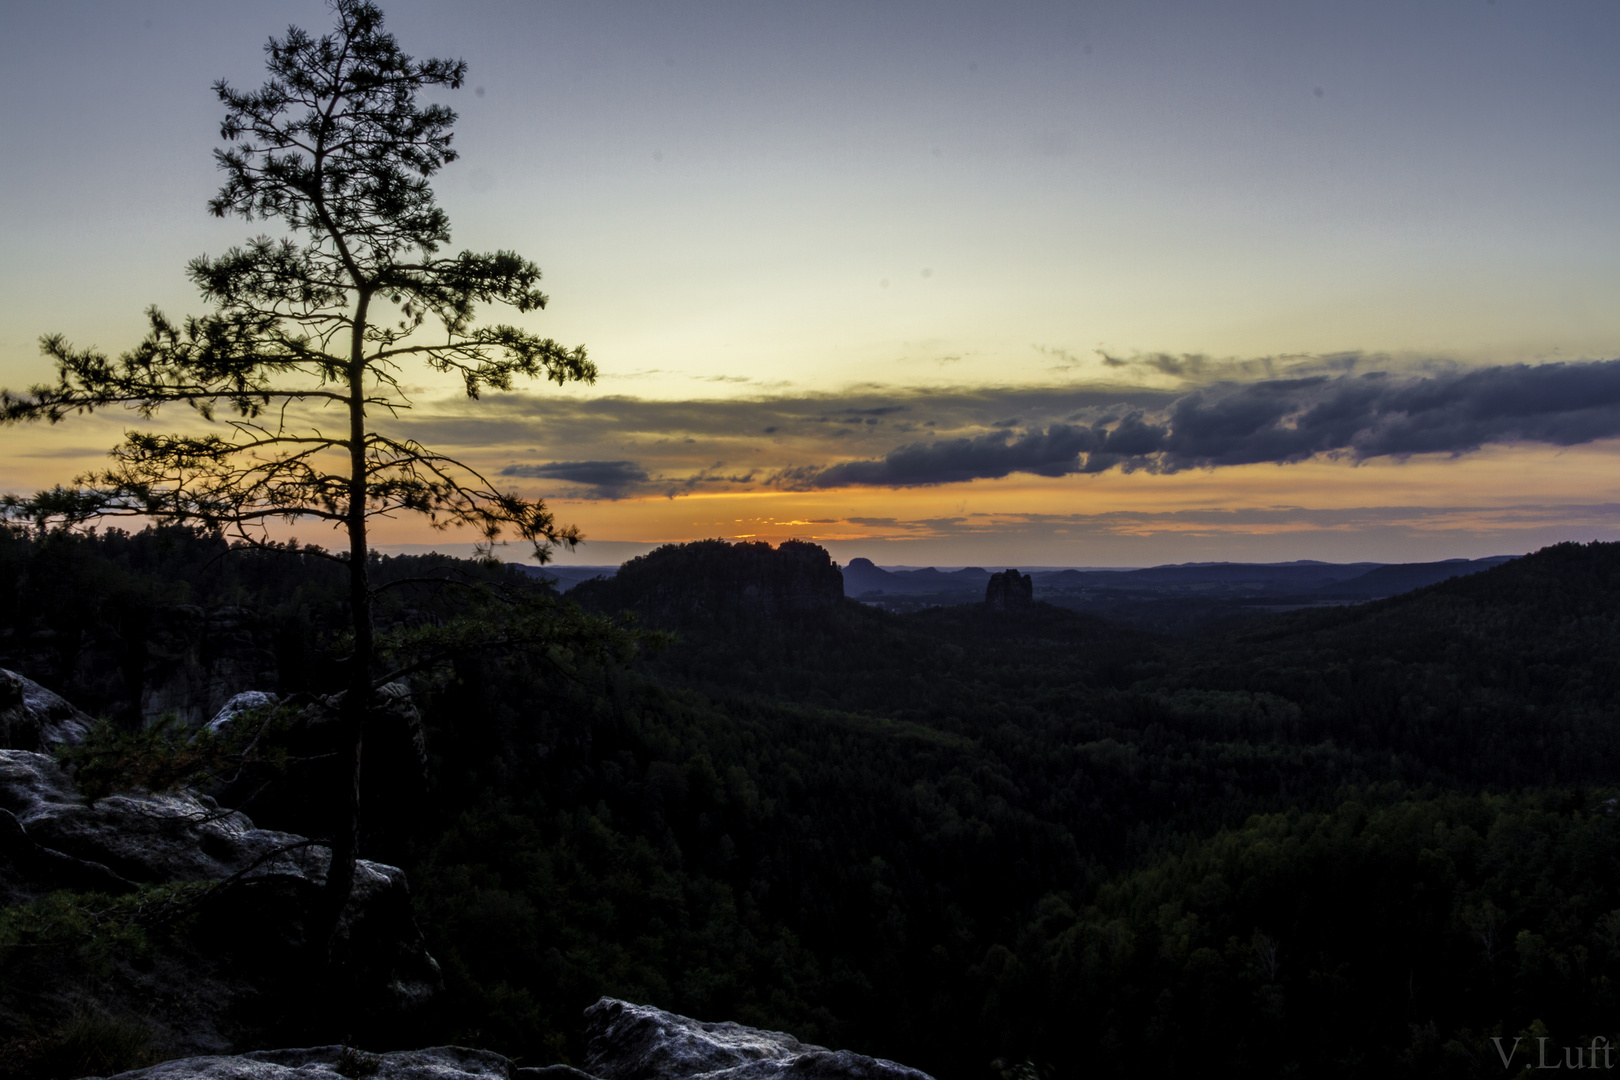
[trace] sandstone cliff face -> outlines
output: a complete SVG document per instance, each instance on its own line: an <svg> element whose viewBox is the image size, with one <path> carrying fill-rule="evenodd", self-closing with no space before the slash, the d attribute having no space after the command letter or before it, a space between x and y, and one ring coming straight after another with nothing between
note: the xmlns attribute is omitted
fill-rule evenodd
<svg viewBox="0 0 1620 1080"><path fill-rule="evenodd" d="M132 723L174 713L192 727L209 720L233 694L250 689L277 690L279 671L274 628L256 613L237 607L204 608L192 605L159 605L122 624L105 623L70 633L42 630L27 636L0 638L0 664L27 671L97 715Z"/></svg>
<svg viewBox="0 0 1620 1080"><path fill-rule="evenodd" d="M379 1080L778 1080L931 1080L925 1073L886 1060L804 1044L787 1034L750 1028L734 1023L707 1023L648 1007L604 997L585 1012L589 1049L584 1071L564 1066L521 1068L499 1054L453 1046L373 1055L334 1046L183 1059L119 1075L118 1080L316 1080L363 1075Z"/></svg>
<svg viewBox="0 0 1620 1080"><path fill-rule="evenodd" d="M843 600L843 574L824 549L808 542L787 541L774 548L764 542L730 543L718 539L666 546L624 564L615 577L581 583L569 595L586 606L602 610L632 608L659 621L678 621L685 618L741 615L766 618L834 606Z"/></svg>
<svg viewBox="0 0 1620 1080"><path fill-rule="evenodd" d="M232 696L245 690L275 690L279 670L269 629L257 614L244 608L228 607L209 609L178 605L158 609L145 645L140 672L140 713L147 721L171 712L193 727L215 715Z"/></svg>

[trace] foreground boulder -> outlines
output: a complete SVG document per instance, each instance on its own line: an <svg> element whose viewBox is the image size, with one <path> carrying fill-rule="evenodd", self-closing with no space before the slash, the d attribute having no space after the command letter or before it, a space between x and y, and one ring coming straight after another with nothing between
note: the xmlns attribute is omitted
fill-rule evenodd
<svg viewBox="0 0 1620 1080"><path fill-rule="evenodd" d="M932 1080L925 1073L885 1060L801 1043L789 1034L755 1029L731 1022L706 1023L650 1007L604 997L585 1011L588 1045L585 1071L563 1066L520 1068L505 1057L486 1051L447 1047L372 1055L339 1046L267 1051L231 1056L192 1057L120 1074L117 1080L319 1080L326 1077L370 1077L376 1080L776 1080Z"/></svg>
<svg viewBox="0 0 1620 1080"><path fill-rule="evenodd" d="M518 1068L508 1059L492 1052L458 1047L439 1047L413 1051L371 1054L336 1045L320 1047L261 1051L238 1055L197 1057L176 1060L118 1075L120 1080L313 1080L364 1077L374 1080L565 1080L587 1076L577 1070L561 1066L546 1068Z"/></svg>
<svg viewBox="0 0 1620 1080"><path fill-rule="evenodd" d="M751 1028L732 1022L702 1022L651 1007L604 998L586 1010L588 1042L585 1070L603 1080L767 1080L778 1077L811 1080L930 1080L925 1073L889 1061L803 1043L788 1034Z"/></svg>
<svg viewBox="0 0 1620 1080"><path fill-rule="evenodd" d="M10 670L0 669L0 749L47 751L58 745L80 743L90 731L93 719L58 695L35 682Z"/></svg>
<svg viewBox="0 0 1620 1080"><path fill-rule="evenodd" d="M116 794L89 803L54 759L41 753L0 749L0 902L19 905L62 891L129 897L138 910L133 917L151 942L126 954L86 958L69 943L18 952L0 989L0 1033L87 1012L138 1017L152 1029L153 1045L167 1053L211 1051L283 1037L306 1037L335 1022L368 1032L408 1022L443 984L415 924L403 871L361 860L338 931L336 976L325 971L323 892L329 850L299 835L256 828L250 819L193 792ZM83 905L89 919L112 902L93 900Z"/></svg>

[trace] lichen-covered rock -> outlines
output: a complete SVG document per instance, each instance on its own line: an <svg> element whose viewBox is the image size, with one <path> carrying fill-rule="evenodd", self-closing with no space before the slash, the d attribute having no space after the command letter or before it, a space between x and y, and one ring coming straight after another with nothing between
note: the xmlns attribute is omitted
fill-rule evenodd
<svg viewBox="0 0 1620 1080"><path fill-rule="evenodd" d="M49 756L21 751L0 751L0 808L12 813L33 841L45 847L108 866L129 881L151 883L222 880L256 865L261 873L290 873L305 877L322 873L312 847L302 837L254 828L250 819L187 791L164 794L132 793L110 795L91 804L76 790L70 777Z"/></svg>
<svg viewBox="0 0 1620 1080"><path fill-rule="evenodd" d="M517 1070L509 1059L492 1052L458 1047L442 1047L373 1055L335 1045L322 1047L270 1050L227 1056L200 1056L174 1060L118 1075L118 1080L335 1080L363 1076L376 1080L519 1080L527 1080L542 1070Z"/></svg>
<svg viewBox="0 0 1620 1080"><path fill-rule="evenodd" d="M93 722L91 718L58 695L35 682L10 670L0 669L0 748L33 751L48 751L58 745L80 743L88 733Z"/></svg>
<svg viewBox="0 0 1620 1080"><path fill-rule="evenodd" d="M199 1056L172 1060L150 1067L118 1074L116 1080L331 1080L361 1076L374 1080L597 1080L588 1074L567 1066L519 1067L498 1053L452 1046L372 1054L336 1045L307 1048L268 1050L237 1055Z"/></svg>
<svg viewBox="0 0 1620 1080"><path fill-rule="evenodd" d="M264 691L250 690L233 695L205 725L208 730L222 732L228 729L244 714L263 714L275 709L281 700L277 694Z"/></svg>
<svg viewBox="0 0 1620 1080"><path fill-rule="evenodd" d="M603 1080L862 1080L930 1080L925 1073L893 1062L803 1043L786 1033L759 1030L731 1022L704 1022L649 1007L604 997L586 1010L587 1050L585 1070Z"/></svg>
<svg viewBox="0 0 1620 1080"><path fill-rule="evenodd" d="M114 1080L325 1080L361 1076L379 1080L932 1080L925 1073L886 1060L805 1044L788 1034L751 1028L732 1022L706 1023L650 1007L604 998L585 1011L589 1043L585 1071L562 1065L519 1068L507 1058L488 1051L449 1047L370 1054L339 1046L258 1051L246 1054L190 1057L120 1074Z"/></svg>

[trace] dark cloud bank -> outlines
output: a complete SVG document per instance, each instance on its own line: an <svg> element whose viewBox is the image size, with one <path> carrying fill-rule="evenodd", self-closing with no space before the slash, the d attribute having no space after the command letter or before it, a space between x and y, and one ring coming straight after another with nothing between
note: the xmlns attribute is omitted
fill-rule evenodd
<svg viewBox="0 0 1620 1080"><path fill-rule="evenodd" d="M1318 456L1351 460L1420 454L1465 454L1489 444L1528 442L1564 446L1620 436L1620 360L1416 372L1321 370L1261 380L1229 379L1174 390L1133 387L965 387L923 391L874 386L845 394L665 401L629 397L571 398L525 395L483 403L476 419L452 409L406 420L415 438L458 446L528 443L531 461L506 465L501 475L549 482L571 497L604 498L756 488L764 483L795 491L850 486L910 487L1003 477L1018 472L1051 477L1118 470L1160 473L1243 464L1297 462Z"/></svg>
<svg viewBox="0 0 1620 1080"><path fill-rule="evenodd" d="M612 498L618 493L647 483L651 479L646 470L631 460L612 461L557 461L545 463L511 465L500 470L503 476L556 480L590 489L595 497Z"/></svg>
<svg viewBox="0 0 1620 1080"><path fill-rule="evenodd" d="M1353 459L1435 453L1463 454L1491 443L1530 442L1567 446L1620 435L1620 360L1593 362L1503 366L1419 377L1382 373L1217 384L1168 398L1162 405L1094 406L1043 428L1004 428L975 435L901 445L882 457L780 471L773 482L793 488L821 488L857 485L900 487L941 484L1024 473L1046 476L1101 472L1114 468L1162 473L1232 465L1299 462L1318 455Z"/></svg>
<svg viewBox="0 0 1620 1080"><path fill-rule="evenodd" d="M643 467L630 460L600 461L587 460L508 465L499 471L502 476L553 480L575 485L573 494L579 497L611 500L652 490L660 491L670 497L695 491L710 485L746 485L756 480L753 473L726 473L723 461L683 476L651 476Z"/></svg>

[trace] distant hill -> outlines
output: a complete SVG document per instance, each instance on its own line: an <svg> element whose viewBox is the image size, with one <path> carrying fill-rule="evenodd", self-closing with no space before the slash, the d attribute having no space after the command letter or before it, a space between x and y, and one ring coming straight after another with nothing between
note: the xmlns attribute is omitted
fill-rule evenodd
<svg viewBox="0 0 1620 1080"><path fill-rule="evenodd" d="M1339 564L1308 560L1279 563L1187 563L1126 570L1040 569L1030 571L1036 600L1092 614L1154 632L1182 634L1223 627L1236 620L1300 608L1360 603L1395 595L1501 565L1515 556L1497 556L1475 560L1455 559L1426 563L1390 564L1367 562ZM981 602L993 571L982 567L886 569L858 556L842 569L843 595L886 610L902 612ZM552 581L559 592L568 592L584 582L616 577L618 566L547 566L523 568L527 573ZM599 589L583 595L608 595Z"/></svg>
<svg viewBox="0 0 1620 1080"><path fill-rule="evenodd" d="M1580 635L1580 652L1588 652L1592 634L1612 634L1620 624L1620 542L1584 544L1562 543L1519 558L1383 567L1383 580L1394 586L1419 577L1419 571L1446 577L1374 603L1328 611L1301 612L1286 625L1291 633L1336 634L1354 631L1377 633L1386 652L1396 641L1407 640L1421 648L1454 651L1461 638L1490 639L1494 647L1526 656L1546 649L1553 640Z"/></svg>
<svg viewBox="0 0 1620 1080"><path fill-rule="evenodd" d="M974 594L980 600L991 575L990 571L976 567L947 572L930 567L916 570L888 570L878 567L867 558L854 558L844 569L845 595L861 599L870 594L895 595L930 595L955 593Z"/></svg>
<svg viewBox="0 0 1620 1080"><path fill-rule="evenodd" d="M1341 564L1311 561L1260 564L1219 562L1169 565L1130 570L1050 569L1030 571L1036 600L1096 615L1157 633L1184 634L1226 627L1233 622L1296 608L1350 604L1382 598L1500 565L1511 555L1483 559L1404 564L1355 563ZM981 601L992 572L976 566L948 572L935 569L888 570L857 557L845 569L845 594L868 604L898 613Z"/></svg>
<svg viewBox="0 0 1620 1080"><path fill-rule="evenodd" d="M1397 595L1440 582L1490 569L1513 560L1513 556L1498 556L1473 560L1453 559L1439 562L1385 565L1376 567L1358 576L1316 589L1316 595L1323 598L1359 600L1368 600Z"/></svg>
<svg viewBox="0 0 1620 1080"><path fill-rule="evenodd" d="M1250 593L1363 599L1382 597L1497 566L1514 557L1500 556L1474 560L1454 559L1431 563L1385 564L1370 562L1339 564L1311 561L1263 564L1231 563L1176 564L1128 570L1036 570L1030 572L1041 599L1083 590L1138 591L1216 587ZM982 592L992 572L978 566L948 572L935 569L887 570L864 558L855 558L844 569L846 594L862 599L888 595L911 596L963 592Z"/></svg>
<svg viewBox="0 0 1620 1080"><path fill-rule="evenodd" d="M552 582L558 593L566 593L579 584L599 577L610 578L619 572L619 565L579 565L561 566L557 565L535 566L524 564L516 564L523 571L534 577Z"/></svg>
<svg viewBox="0 0 1620 1080"><path fill-rule="evenodd" d="M1166 565L1126 571L1065 571L1046 576L1047 585L1078 584L1105 587L1236 585L1256 589L1312 590L1361 575L1382 564L1372 563L1335 564L1315 561L1295 561L1282 563L1258 564L1220 562Z"/></svg>

